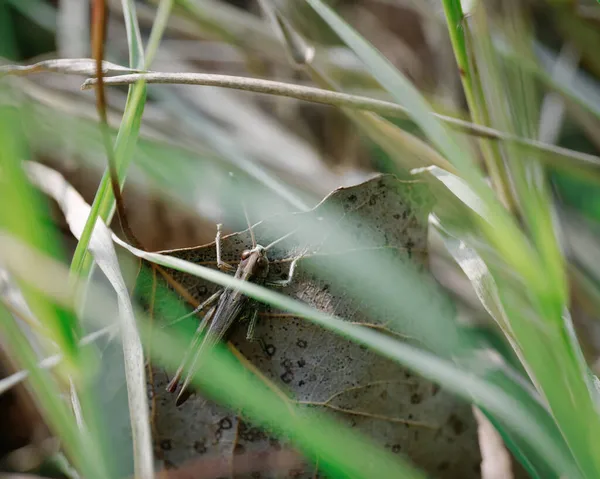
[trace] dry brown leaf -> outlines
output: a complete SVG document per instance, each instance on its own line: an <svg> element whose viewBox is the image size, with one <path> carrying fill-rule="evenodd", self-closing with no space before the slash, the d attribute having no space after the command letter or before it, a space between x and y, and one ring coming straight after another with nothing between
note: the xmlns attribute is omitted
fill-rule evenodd
<svg viewBox="0 0 600 479"><path fill-rule="evenodd" d="M427 381L372 352L333 333L322 329L306 320L268 309L259 320L255 335L261 342L246 341L246 324L235 327L229 340L260 372L295 400L307 406L325 409L345 424L369 436L391 451L405 456L435 477L452 478L479 477L480 456L477 445L477 427L469 406ZM405 333L389 323L390 310L376 308L354 295L364 277L338 274L339 260L350 257L357 264L379 258L417 263L422 274L426 275L426 246L429 197L424 185L418 182L402 182L390 175L384 175L354 187L338 189L311 211L294 215L277 216L256 225L253 229L259 244L266 245L286 232L297 231L269 252L271 279L286 278L291 258L306 249L310 254L300 261L293 283L281 292L319 309L350 321L372 326L397 334ZM195 395L177 409L174 396L164 390L171 376L159 369L155 374L157 444L167 465L178 466L198 456L232 457L243 452L265 452L280 448L283 441L241 419L238 414ZM234 265L251 243L249 230L222 238L222 258ZM200 247L162 252L199 264L216 267L215 243ZM169 271L199 303L217 290L218 286L177 271ZM308 465L303 471L290 471L286 477L314 477L315 469ZM366 247L355 251L355 242L346 240L342 230Z"/></svg>

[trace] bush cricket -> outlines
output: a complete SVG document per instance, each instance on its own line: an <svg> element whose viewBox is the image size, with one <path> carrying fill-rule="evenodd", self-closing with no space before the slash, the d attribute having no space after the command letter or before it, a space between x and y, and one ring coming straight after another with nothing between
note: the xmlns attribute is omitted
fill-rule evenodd
<svg viewBox="0 0 600 479"><path fill-rule="evenodd" d="M175 375L168 385L167 390L172 393L176 392L184 369L189 371L179 391L176 400L176 405L180 407L193 393L190 387L190 383L195 372L199 367L203 354L220 341L225 339L235 323L245 319L250 319L246 338L250 341L254 340L253 336L258 314L257 304L237 289L228 287L212 295L184 318L209 309L202 319ZM266 252L273 246L289 237L295 230L274 241L265 247L257 244L252 227L248 225L252 241L252 248L243 252L234 277L244 281L250 281L259 285L286 287L291 283L297 262L304 256L304 252L294 258L290 265L287 279L276 281L267 281L269 270L269 260ZM215 242L218 268L225 271L231 271L235 268L221 260L221 227L219 223Z"/></svg>

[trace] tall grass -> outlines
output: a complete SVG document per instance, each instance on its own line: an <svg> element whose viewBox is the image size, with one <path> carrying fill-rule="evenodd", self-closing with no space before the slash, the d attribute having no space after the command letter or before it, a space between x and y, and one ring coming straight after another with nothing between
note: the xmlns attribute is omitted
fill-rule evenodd
<svg viewBox="0 0 600 479"><path fill-rule="evenodd" d="M562 80L562 74L579 79L587 74L556 60L553 78L538 57L539 47L531 9L509 2L493 11L481 1L466 13L458 0L443 0L444 20L459 71L470 122L441 116L431 105L430 99L333 9L321 0L309 0L291 9L267 0L259 2L269 23L218 2L160 1L146 49L135 1L121 1L130 68L146 71L161 50L161 37L172 12L181 21L173 27L238 49L253 76L264 76L264 61L280 66L290 59L322 90L295 90L261 82L232 83L221 77L210 80L224 86L270 93L270 101L292 96L338 106L365 138L385 151L386 167L404 177L412 175L427 183L436 199L429 225L472 288L481 307L519 364L514 369L487 343L484 357L471 331L458 324L445 294L432 294L431 284L404 263L374 259L366 265L350 255L332 260L338 277L360 279L360 287L348 291L356 301L374 301L397 313L389 322L418 337L422 347L341 320L286 296L198 265L122 244L134 257L240 290L259 301L289 311L366 348L437 383L485 413L530 477L599 478L600 473L597 381L571 319L572 291L597 306L600 295L597 268L582 268L582 259L598 245L593 235L585 235L589 242L565 243L575 223L560 220L566 208L550 178L567 178L595 193L600 157L547 144L548 122L560 132L562 118L549 117L543 105L550 95L561 100L571 124L594 142L599 110L597 84L587 77L585 94ZM115 201L106 172L89 208L65 181L47 172L36 178L61 206L78 244L70 262L61 255L57 231L47 219L47 205L27 179L23 167L38 151L65 152L60 138L65 138L72 154L105 162L94 113L85 118L85 104L75 103L75 114L63 108L71 100L37 91L26 77L21 85L7 76L0 85L0 179L4 200L0 212L0 263L12 274L36 322L24 327L27 314L4 297L0 322L11 356L29 375L29 386L46 420L76 471L84 478L122 476L124 467L110 462L108 438L111 412L103 409L92 392L103 362L96 350L78 346L89 324L106 325L106 306L118 303L130 402L128 415L133 433L132 455L136 476L152 475L152 449L143 432L148 424L147 408L130 400L142 392L141 359L131 352L138 333L152 362L173 371L190 337L153 328L148 313L137 310L123 279L129 271L118 263L110 233L100 221L111 222ZM147 77L155 89L150 91L143 74L119 78L130 85L120 122L109 128L120 183L150 184L166 199L195 211L207 204L236 204L241 195L262 214L306 210L339 180L297 138L244 103L204 104L214 118L192 109L195 99L167 86L166 76ZM288 439L330 477L425 477L408 459L395 457L374 442L321 414L306 414L246 371L227 351L216 348L193 381L212 398L235 410L242 410L253 422ZM304 19L311 19L328 38L336 38L360 64L341 71L379 86L377 92L401 106L407 122L392 119L401 113L392 104L331 92L341 88L339 66L325 59L326 48L312 42ZM592 74L598 74L583 39L596 34L573 11L547 4L563 42L575 45ZM34 349L63 358L59 370L40 368ZM105 273L117 296L116 302L91 273L95 263ZM260 131L286 147L253 144L247 133ZM36 22L47 5L33 2L23 12ZM350 251L354 246L351 233L343 230L338 244ZM172 112L182 126L161 122L163 113ZM110 61L119 61L119 45L110 44ZM2 29L6 45L14 44L11 29ZM600 221L599 211L586 211L589 222ZM234 184L226 179L232 170L241 181ZM230 121L236 128L224 129L219 122ZM134 308L139 331L132 329ZM582 21L579 34L572 26Z"/></svg>

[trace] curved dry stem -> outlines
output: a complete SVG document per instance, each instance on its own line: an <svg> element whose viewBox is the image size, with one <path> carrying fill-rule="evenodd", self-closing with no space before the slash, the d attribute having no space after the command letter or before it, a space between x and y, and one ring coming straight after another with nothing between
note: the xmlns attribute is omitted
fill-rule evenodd
<svg viewBox="0 0 600 479"><path fill-rule="evenodd" d="M386 116L406 118L409 110L396 103L305 86L269 80L215 74L150 72L139 74L129 74L106 78L104 80L105 85L129 85L141 80L151 84L175 84L209 86L214 86L257 93L277 95L327 105L369 111ZM434 116L453 128L464 133L488 139L507 141L541 152L545 152L562 159L568 159L575 162L576 166L595 169L600 168L600 157L521 137L445 115L434 113ZM95 78L88 78L81 87L84 90L93 88L97 81Z"/></svg>

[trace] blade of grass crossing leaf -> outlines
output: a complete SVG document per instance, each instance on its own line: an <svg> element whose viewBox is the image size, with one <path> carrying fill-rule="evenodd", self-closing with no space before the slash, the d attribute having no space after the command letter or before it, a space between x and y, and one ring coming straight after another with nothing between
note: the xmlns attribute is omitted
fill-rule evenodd
<svg viewBox="0 0 600 479"><path fill-rule="evenodd" d="M399 460L364 436L359 435L321 414L291 406L246 371L224 348L218 347L209 354L206 359L211 359L198 371L194 372L193 383L235 410L242 410L245 416L273 431L288 437L314 461L318 461L319 470L324 472L328 477L375 478L400 477L412 479L424 479L424 475L406 462ZM159 329L150 331L145 321L141 328L145 335L152 334L156 347L152 350L156 356L155 360L174 370L179 365L180 356L177 352L182 350L188 342L185 338L170 335Z"/></svg>

